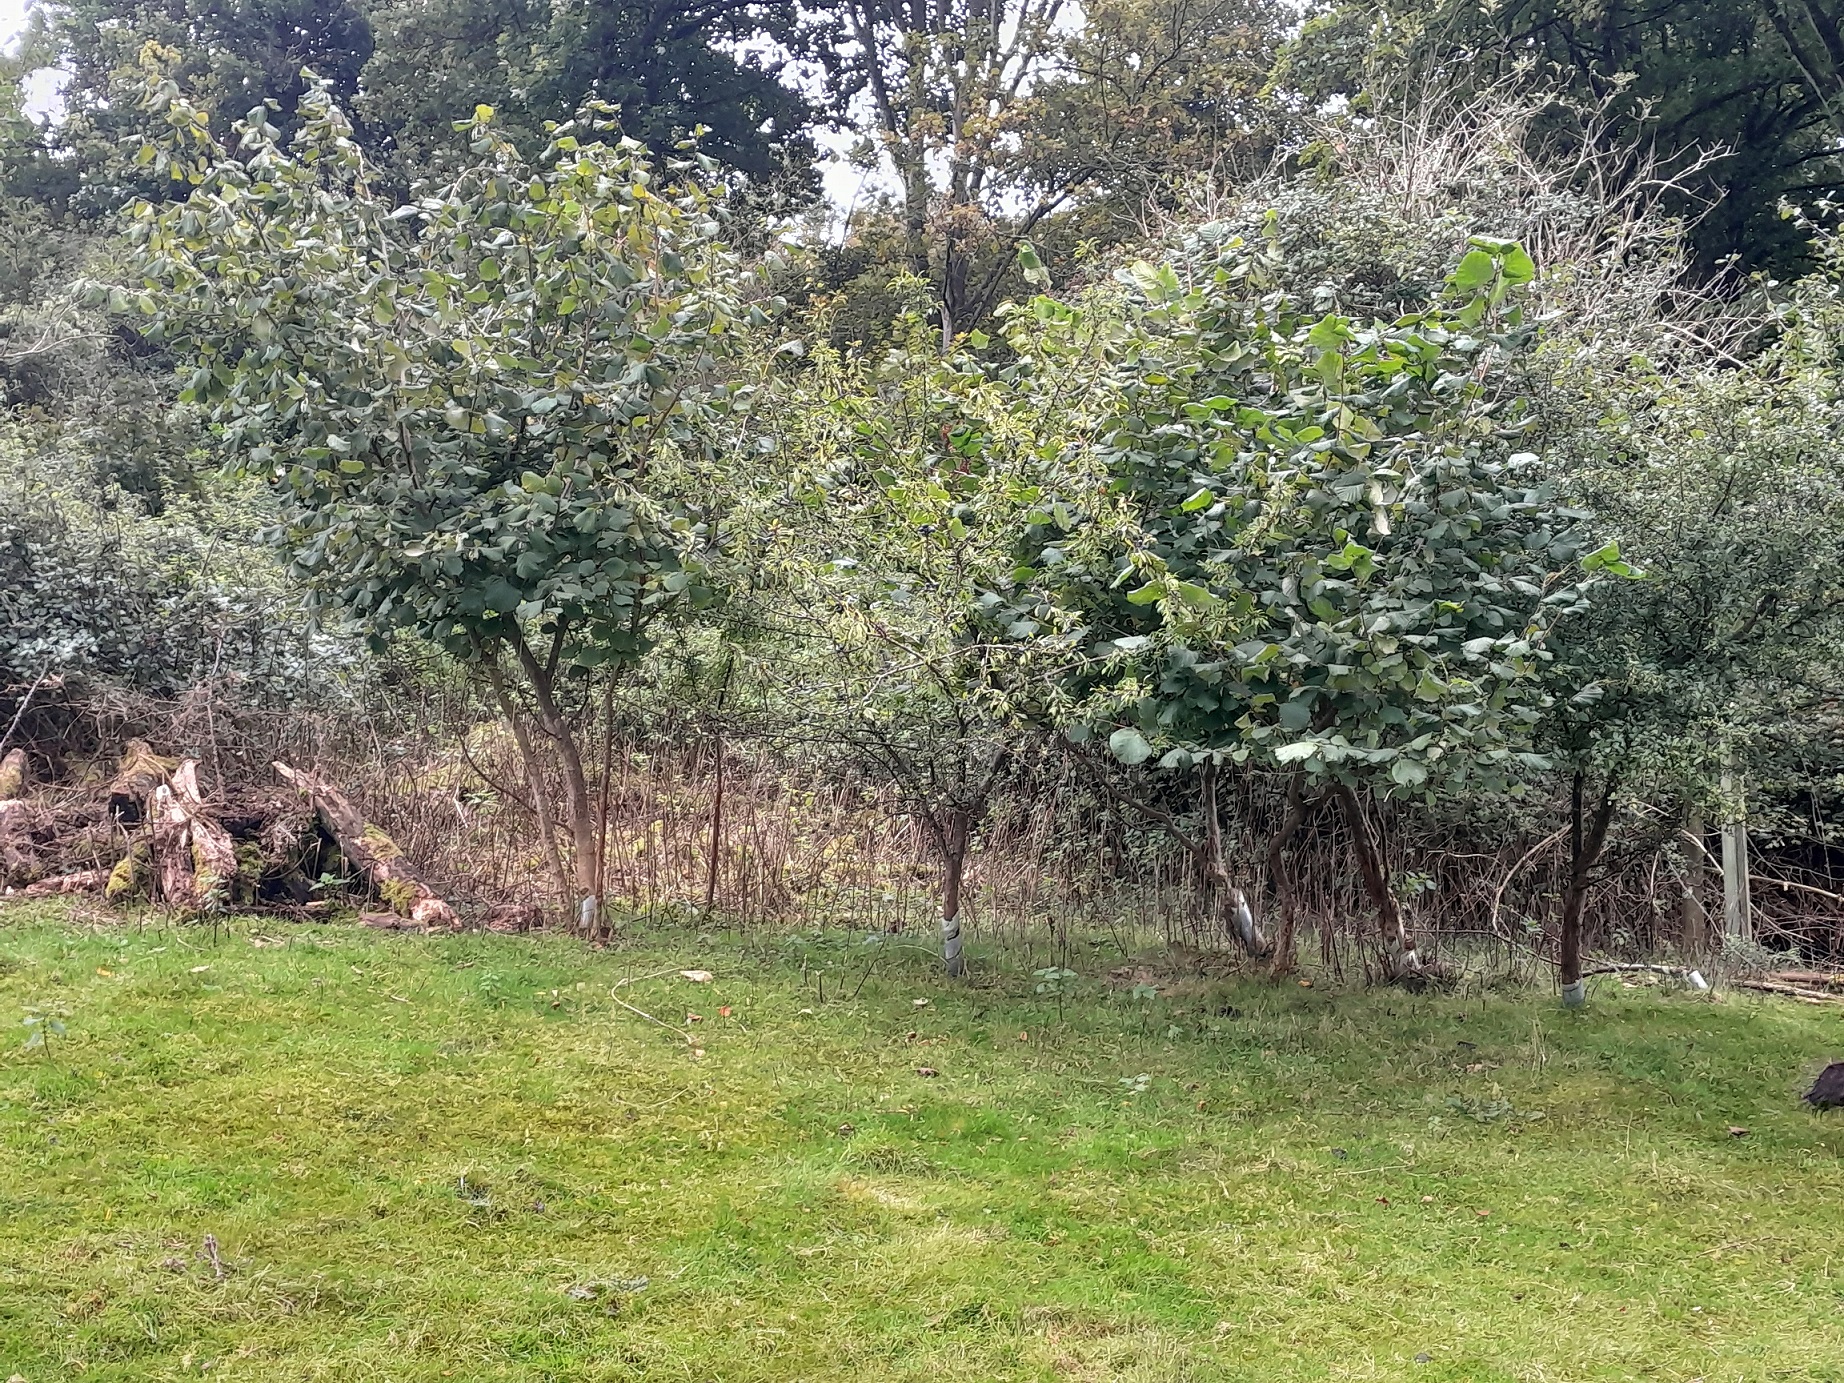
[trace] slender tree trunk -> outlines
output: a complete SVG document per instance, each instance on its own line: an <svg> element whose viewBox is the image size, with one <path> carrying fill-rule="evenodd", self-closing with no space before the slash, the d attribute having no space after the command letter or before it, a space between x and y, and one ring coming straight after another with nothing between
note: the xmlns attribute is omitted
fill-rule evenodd
<svg viewBox="0 0 1844 1383"><path fill-rule="evenodd" d="M572 728L557 706L554 694L555 670L540 662L523 637L519 637L513 647L531 686L541 728L555 742L564 771L565 805L573 847L572 860L575 889L575 924L581 934L592 935L599 918L597 835L581 754Z"/></svg>
<svg viewBox="0 0 1844 1383"><path fill-rule="evenodd" d="M535 813L545 858L559 892L559 897L567 906L571 894L569 877L557 847L555 819L541 764L520 710L505 684L504 678L496 663L488 662L487 675L519 751Z"/></svg>
<svg viewBox="0 0 1844 1383"><path fill-rule="evenodd" d="M1609 777L1591 821L1584 826L1584 773L1576 772L1571 781L1570 872L1562 897L1559 945L1559 977L1564 1005L1574 1008L1583 1006L1587 998L1582 972L1582 916L1589 885L1589 875L1601 855L1613 810L1614 779Z"/></svg>
<svg viewBox="0 0 1844 1383"><path fill-rule="evenodd" d="M1353 839L1353 848L1366 894L1378 911L1385 972L1390 979L1400 979L1419 974L1422 968L1422 960L1404 922L1399 903L1390 885L1382 852L1357 795L1348 785L1339 784L1333 789Z"/></svg>
<svg viewBox="0 0 1844 1383"><path fill-rule="evenodd" d="M1244 891L1232 882L1224 856L1218 798L1220 766L1213 762L1206 765L1203 771L1204 863L1213 892L1229 910L1232 934L1245 952L1253 957L1266 957L1271 949L1271 942L1256 922Z"/></svg>
<svg viewBox="0 0 1844 1383"><path fill-rule="evenodd" d="M963 808L949 808L937 840L943 852L943 875L941 921L942 954L946 975L958 978L964 974L960 916L965 861L970 833L970 814Z"/></svg>
<svg viewBox="0 0 1844 1383"><path fill-rule="evenodd" d="M703 904L703 913L707 918L713 910L721 860L723 815L725 790L723 726L721 720L734 668L734 658L727 662L716 705L719 721L714 740L714 771L715 781L707 873Z"/></svg>
<svg viewBox="0 0 1844 1383"><path fill-rule="evenodd" d="M724 744L721 729L717 733L714 750L714 767L715 781L706 878L702 912L707 918L713 911L720 867L725 789L724 758Z"/></svg>
<svg viewBox="0 0 1844 1383"><path fill-rule="evenodd" d="M1742 782L1732 769L1725 767L1721 783L1733 817L1722 824L1722 865L1724 888L1724 940L1752 942L1754 938L1749 875L1750 867L1745 805L1741 800L1744 789Z"/></svg>
<svg viewBox="0 0 1844 1383"><path fill-rule="evenodd" d="M1703 899L1707 870L1704 845L1705 827L1701 809L1692 803L1687 807L1683 838L1681 842L1684 874L1684 890L1682 902L1680 948L1687 957L1699 957L1707 952L1709 943L1708 918Z"/></svg>
<svg viewBox="0 0 1844 1383"><path fill-rule="evenodd" d="M1304 770L1296 770L1289 776L1283 820L1269 843L1266 854L1267 871L1280 915L1279 929L1275 939L1271 975L1277 979L1291 973L1296 967L1295 940L1296 892L1284 853L1304 821Z"/></svg>

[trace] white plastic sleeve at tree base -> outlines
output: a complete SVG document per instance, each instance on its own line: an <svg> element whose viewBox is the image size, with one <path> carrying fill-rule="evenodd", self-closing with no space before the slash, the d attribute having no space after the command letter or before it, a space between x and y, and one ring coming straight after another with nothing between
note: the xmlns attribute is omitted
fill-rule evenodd
<svg viewBox="0 0 1844 1383"><path fill-rule="evenodd" d="M1561 995L1564 1006L1570 1008L1579 1008L1585 1006L1587 995L1585 980L1578 980L1569 984L1562 986Z"/></svg>
<svg viewBox="0 0 1844 1383"><path fill-rule="evenodd" d="M1255 946L1255 925L1251 910L1244 895L1238 891L1235 906L1235 920L1238 931L1245 948L1252 950Z"/></svg>
<svg viewBox="0 0 1844 1383"><path fill-rule="evenodd" d="M942 952L944 961L951 971L959 964L962 952L961 932L958 919L943 918L941 922Z"/></svg>
<svg viewBox="0 0 1844 1383"><path fill-rule="evenodd" d="M578 921L579 929L585 933L591 930L595 922L598 911L598 900L594 895L584 897L579 901L578 910Z"/></svg>
<svg viewBox="0 0 1844 1383"><path fill-rule="evenodd" d="M1422 968L1422 961L1418 951L1401 931L1386 940L1385 951L1392 969L1397 974L1419 973Z"/></svg>

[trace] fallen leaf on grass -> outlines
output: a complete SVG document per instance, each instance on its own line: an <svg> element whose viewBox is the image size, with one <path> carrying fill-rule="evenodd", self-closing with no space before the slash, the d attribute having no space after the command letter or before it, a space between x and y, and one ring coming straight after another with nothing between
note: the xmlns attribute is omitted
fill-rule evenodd
<svg viewBox="0 0 1844 1383"><path fill-rule="evenodd" d="M915 1068L915 1072L918 1076L928 1078L937 1077L939 1074L938 1070L931 1067L924 1066Z"/></svg>
<svg viewBox="0 0 1844 1383"><path fill-rule="evenodd" d="M1740 1126L1730 1126L1727 1131L1732 1138L1742 1138L1747 1136L1749 1132L1747 1128Z"/></svg>
<svg viewBox="0 0 1844 1383"><path fill-rule="evenodd" d="M689 969L678 972L681 977L695 983L710 983L715 977L710 971L699 969Z"/></svg>

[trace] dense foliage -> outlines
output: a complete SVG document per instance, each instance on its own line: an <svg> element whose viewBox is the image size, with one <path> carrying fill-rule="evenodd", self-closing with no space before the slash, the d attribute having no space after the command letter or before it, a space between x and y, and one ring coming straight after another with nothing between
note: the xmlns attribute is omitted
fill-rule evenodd
<svg viewBox="0 0 1844 1383"><path fill-rule="evenodd" d="M1296 885L1284 865L1321 804L1334 805L1398 974L1418 966L1396 833L1425 824L1572 842L1559 902L1564 976L1595 870L1643 867L1698 887L1672 841L1742 812L1826 879L1839 822L1840 452L1837 66L1831 0L1715 5L1324 3L1305 16L1261 0L972 5L398 6L327 0L47 4L0 70L0 449L7 463L2 713L44 679L173 701L207 682L261 705L292 704L314 658L371 696L370 659L411 646L517 743L520 783L491 785L536 822L529 861L592 929L604 924L616 697L692 702L728 733L879 783L936 854L946 923L992 802L1057 766L1100 812L1163 829L1239 942L1285 968ZM66 76L52 111L27 110L28 74L56 64Z"/></svg>

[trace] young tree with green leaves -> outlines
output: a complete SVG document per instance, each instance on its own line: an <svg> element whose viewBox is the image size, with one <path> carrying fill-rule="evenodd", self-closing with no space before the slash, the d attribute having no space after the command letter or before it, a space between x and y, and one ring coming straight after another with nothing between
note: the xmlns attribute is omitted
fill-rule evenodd
<svg viewBox="0 0 1844 1383"><path fill-rule="evenodd" d="M715 419L736 400L723 365L756 309L743 307L744 277L721 238L721 192L702 158L657 167L636 142L611 137L597 108L550 129L548 147L530 157L496 134L490 107L465 124L472 160L452 181L401 207L379 197L344 116L321 85L301 99L301 130L285 150L261 106L236 126L237 148L226 148L170 81L155 84L148 104L161 132L141 150L144 163L185 190L184 199L136 206L130 226L138 281L105 290L108 301L184 362L185 397L206 413L234 464L274 483L282 521L271 534L321 610L382 642L404 629L443 648L489 684L518 742L549 863L585 931L600 925L602 833L578 732L594 686L648 652L657 623L710 601L701 558L708 529L687 468L713 446ZM561 823L545 782L551 753L561 766ZM558 851L556 824L568 835L569 861Z"/></svg>
<svg viewBox="0 0 1844 1383"><path fill-rule="evenodd" d="M1729 818L1743 806L1717 786L1726 772L1786 782L1803 760L1808 774L1828 759L1841 688L1836 671L1844 644L1844 490L1835 465L1844 425L1837 383L1844 342L1844 260L1835 237L1815 237L1824 269L1789 287L1785 300L1750 322L1772 340L1740 359L1719 344L1684 340L1673 322L1635 322L1625 339L1610 342L1561 327L1543 350L1548 384L1539 399L1552 471L1565 490L1595 511L1597 528L1628 555L1609 570L1628 579L1606 583L1554 643L1555 708L1543 725L1542 748L1570 778L1570 860L1560 904L1559 967L1565 1000L1583 1002L1584 905L1610 831L1637 797L1673 804L1676 833L1709 809ZM1680 943L1692 955L1708 945L1699 928L1687 928Z"/></svg>
<svg viewBox="0 0 1844 1383"><path fill-rule="evenodd" d="M781 632L754 651L760 683L788 723L773 731L823 748L888 786L902 809L920 823L940 862L941 955L950 976L963 973L961 919L969 852L991 804L1044 739L1040 702L1048 679L1043 648L995 633L987 617L993 580L1008 567L1022 522L1036 502L1036 473L1043 452L1057 450L1091 404L1092 373L1067 372L1047 390L1019 363L996 367L962 351L944 358L919 309L903 319L903 344L879 359L846 356L821 343L780 373L778 386L751 419L771 439L777 464L761 471L752 497L725 525L733 547L748 546L760 578L749 600L737 603L756 626Z"/></svg>
<svg viewBox="0 0 1844 1383"><path fill-rule="evenodd" d="M1115 401L1093 442L1047 491L1009 587L1003 618L1047 629L1082 652L1065 681L1072 737L1102 736L1120 762L1200 777L1201 826L1184 838L1227 893L1215 797L1224 771L1281 770L1294 784L1273 861L1298 823L1303 789L1328 791L1348 823L1363 884L1381 919L1385 970L1403 977L1423 964L1394 890L1365 799L1516 786L1544 765L1528 745L1543 708L1541 673L1549 628L1581 600L1584 549L1581 514L1561 506L1520 441L1526 423L1505 371L1531 336L1519 299L1535 268L1517 244L1479 237L1452 273L1444 302L1392 322L1361 322L1322 312L1273 287L1263 251L1206 226L1177 265L1137 264L1124 273L1108 385ZM1253 953L1272 949L1237 891L1228 893L1239 939Z"/></svg>

